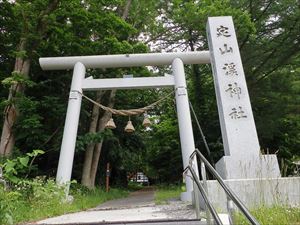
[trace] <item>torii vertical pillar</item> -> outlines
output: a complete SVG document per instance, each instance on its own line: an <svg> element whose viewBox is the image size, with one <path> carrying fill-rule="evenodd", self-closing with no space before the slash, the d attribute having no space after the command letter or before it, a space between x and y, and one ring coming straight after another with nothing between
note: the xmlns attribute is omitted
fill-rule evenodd
<svg viewBox="0 0 300 225"><path fill-rule="evenodd" d="M75 147L77 135L78 125L80 113L81 103L82 97L80 94L82 91L82 83L85 77L86 68L81 62L77 62L74 67L71 88L69 96L68 106L67 110L65 123L63 136L60 154L57 173L56 179L57 183L62 184L66 184L67 186L70 181L72 172L73 163ZM68 188L66 192L68 194Z"/></svg>
<svg viewBox="0 0 300 225"><path fill-rule="evenodd" d="M175 92L176 104L178 120L181 148L182 153L183 167L185 168L189 165L189 161L190 155L194 152L195 148L191 119L190 112L188 96L187 91L186 82L184 70L184 65L181 59L177 58L172 61L172 68L175 81ZM181 193L181 201L192 201L193 197L193 181L188 175L186 178L186 192ZM193 167L199 178L198 172L198 168L196 160L193 163Z"/></svg>

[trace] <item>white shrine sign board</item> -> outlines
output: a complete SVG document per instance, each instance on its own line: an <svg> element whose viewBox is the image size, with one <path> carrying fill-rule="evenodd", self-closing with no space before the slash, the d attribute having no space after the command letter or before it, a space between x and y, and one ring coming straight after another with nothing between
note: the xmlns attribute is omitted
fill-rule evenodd
<svg viewBox="0 0 300 225"><path fill-rule="evenodd" d="M261 156L260 149L249 97L238 45L234 28L232 17L227 16L225 17L212 17L208 18L207 29L208 39L216 93L220 121L224 148L225 156L216 164L216 168L223 178L228 179L248 178L269 177L278 177L280 174L276 155Z"/></svg>

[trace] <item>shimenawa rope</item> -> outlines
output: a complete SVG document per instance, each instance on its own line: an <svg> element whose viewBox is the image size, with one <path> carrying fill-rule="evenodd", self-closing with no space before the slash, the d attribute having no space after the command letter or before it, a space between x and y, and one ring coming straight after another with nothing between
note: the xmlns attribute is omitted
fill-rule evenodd
<svg viewBox="0 0 300 225"><path fill-rule="evenodd" d="M154 108L154 106L155 106L167 98L172 94L174 93L174 91L167 94L166 96L151 104L142 108L135 109L121 110L111 108L103 105L99 103L88 97L82 93L78 91L76 91L86 99L99 107L104 110L116 115L128 116L137 115L141 114L149 110Z"/></svg>

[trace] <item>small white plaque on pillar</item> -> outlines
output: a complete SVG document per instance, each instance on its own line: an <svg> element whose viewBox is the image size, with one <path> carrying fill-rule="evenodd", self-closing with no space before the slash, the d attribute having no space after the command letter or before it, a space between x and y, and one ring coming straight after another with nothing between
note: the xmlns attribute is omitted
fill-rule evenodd
<svg viewBox="0 0 300 225"><path fill-rule="evenodd" d="M70 99L78 99L79 97L79 93L76 91L70 91L69 98Z"/></svg>
<svg viewBox="0 0 300 225"><path fill-rule="evenodd" d="M222 173L224 178L246 178L244 174L249 174L248 177L256 177L257 170L262 170L260 156L260 149L250 101L243 69L238 45L232 19L229 15L224 17L212 17L208 18L207 29L209 46L213 71L214 80L223 142L225 157L218 162L216 166ZM247 170L252 170L252 172L238 172L246 166ZM278 162L275 166L277 177L279 173Z"/></svg>

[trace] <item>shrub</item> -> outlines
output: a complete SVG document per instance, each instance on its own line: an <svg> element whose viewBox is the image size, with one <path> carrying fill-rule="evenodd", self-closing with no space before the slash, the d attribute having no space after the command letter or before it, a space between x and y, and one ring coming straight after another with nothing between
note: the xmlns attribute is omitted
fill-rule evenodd
<svg viewBox="0 0 300 225"><path fill-rule="evenodd" d="M44 154L44 152L45 151L36 149L37 150L34 150L30 153L28 153L24 156L17 157L13 159L6 159L6 161L2 164L0 164L0 167L2 167L4 172L4 178L11 182L12 183L18 183L20 180L20 175L27 177L31 171L33 167L33 163L35 159L38 155Z"/></svg>
<svg viewBox="0 0 300 225"><path fill-rule="evenodd" d="M21 194L17 191L5 191L3 187L0 187L0 203L1 201L0 208L0 224L9 224L7 225L13 224L13 212L15 205L15 203L19 201L21 196Z"/></svg>

